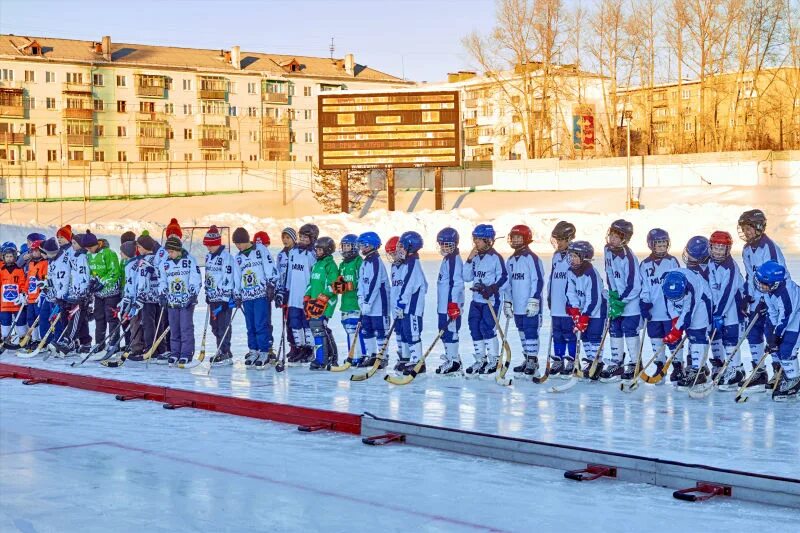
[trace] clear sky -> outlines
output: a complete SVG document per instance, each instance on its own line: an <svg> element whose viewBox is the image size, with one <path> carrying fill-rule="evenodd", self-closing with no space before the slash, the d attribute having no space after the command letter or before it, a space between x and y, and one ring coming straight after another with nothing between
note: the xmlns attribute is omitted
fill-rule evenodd
<svg viewBox="0 0 800 533"><path fill-rule="evenodd" d="M223 1L199 0L116 0L96 1L0 0L0 33L96 40L111 34L112 41L228 50L232 45L240 45L243 51L322 56L329 56L330 39L334 37L336 57L353 52L358 63L416 81L437 81L445 79L447 72L473 67L461 43L461 38L474 29L485 32L492 27L494 16L494 0L249 0Z"/></svg>

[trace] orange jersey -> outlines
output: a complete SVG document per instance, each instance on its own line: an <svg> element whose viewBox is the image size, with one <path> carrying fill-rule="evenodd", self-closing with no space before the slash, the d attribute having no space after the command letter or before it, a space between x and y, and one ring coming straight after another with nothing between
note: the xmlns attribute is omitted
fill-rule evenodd
<svg viewBox="0 0 800 533"><path fill-rule="evenodd" d="M27 300L28 304L34 304L38 298L41 290L38 285L37 281L42 281L46 279L48 268L48 260L43 258L37 261L31 259L27 266L27 291L28 295Z"/></svg>
<svg viewBox="0 0 800 533"><path fill-rule="evenodd" d="M17 312L21 308L15 302L20 294L26 294L28 285L25 273L23 269L15 265L3 265L0 269L0 312Z"/></svg>

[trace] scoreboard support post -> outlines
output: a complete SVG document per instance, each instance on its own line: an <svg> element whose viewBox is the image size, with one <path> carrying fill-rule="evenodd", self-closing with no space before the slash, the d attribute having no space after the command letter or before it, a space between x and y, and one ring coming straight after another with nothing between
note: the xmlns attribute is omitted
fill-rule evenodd
<svg viewBox="0 0 800 533"><path fill-rule="evenodd" d="M348 170L340 170L339 174L340 178L340 198L341 212L346 213L350 213L349 204L349 198L348 175Z"/></svg>
<svg viewBox="0 0 800 533"><path fill-rule="evenodd" d="M441 167L436 167L434 175L434 183L435 205L435 210L444 210L443 203L443 171Z"/></svg>
<svg viewBox="0 0 800 533"><path fill-rule="evenodd" d="M389 168L386 170L387 188L387 205L388 211L392 212L395 211L395 174L394 168Z"/></svg>

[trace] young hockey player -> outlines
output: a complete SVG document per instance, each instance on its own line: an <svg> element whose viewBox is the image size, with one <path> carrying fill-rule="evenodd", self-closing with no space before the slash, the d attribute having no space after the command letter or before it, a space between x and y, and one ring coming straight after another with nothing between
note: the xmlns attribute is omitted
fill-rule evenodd
<svg viewBox="0 0 800 533"><path fill-rule="evenodd" d="M435 370L437 374L449 375L462 372L462 364L459 353L459 333L461 326L461 315L465 302L465 295L463 275L463 264L458 247L459 241L459 234L455 229L448 227L439 231L437 235L437 241L442 258L437 281L437 303L438 329L446 331L442 338L445 348L444 362Z"/></svg>
<svg viewBox="0 0 800 533"><path fill-rule="evenodd" d="M423 246L423 240L419 233L412 231L407 231L400 236L397 248L397 254L404 264L404 276L394 311L395 318L398 322L398 333L403 342L403 347L409 360L402 372L406 375L410 374L422 357L421 335L423 320L425 301L428 285L419 260L419 252ZM426 372L426 367L423 362L419 373Z"/></svg>
<svg viewBox="0 0 800 533"><path fill-rule="evenodd" d="M48 261L47 277L46 282L42 287L43 298L47 299L51 306L61 313L53 332L48 340L47 347L51 352L55 352L55 341L61 337L68 320L67 310L59 306L58 302L62 302L66 298L69 287L70 264L69 258L64 248L60 246L55 238L50 238L43 242L41 248Z"/></svg>
<svg viewBox="0 0 800 533"><path fill-rule="evenodd" d="M540 311L544 281L544 269L542 261L530 248L533 236L530 228L525 225L515 225L510 231L507 241L514 251L506 262L508 273L508 281L504 288L504 313L508 320L513 319L519 333L524 359L521 364L512 369L516 373L531 376L538 372L539 334L541 323Z"/></svg>
<svg viewBox="0 0 800 533"><path fill-rule="evenodd" d="M775 261L770 260L762 264L755 273L755 288L764 295L771 328L767 332L768 350L778 362L782 371L782 379L773 392L772 398L776 401L787 401L796 398L800 388L800 369L798 365L798 351L800 351L800 287L789 278L786 268Z"/></svg>
<svg viewBox="0 0 800 533"><path fill-rule="evenodd" d="M69 319L65 332L60 341L55 344L56 349L64 355L73 352L84 354L90 352L92 339L89 332L88 323L88 316L90 292L90 271L87 258L87 251L83 244L86 235L72 234L71 254L69 258L69 283L66 296L63 301L59 302L59 307L67 312Z"/></svg>
<svg viewBox="0 0 800 533"><path fill-rule="evenodd" d="M202 280L199 267L195 259L183 248L181 240L176 236L172 236L166 239L164 247L168 254L168 259L163 266L163 272L159 281L159 290L162 297L166 299L168 317L170 332L170 355L168 361L170 365L177 364L184 367L193 361L195 345L193 315L202 286Z"/></svg>
<svg viewBox="0 0 800 533"><path fill-rule="evenodd" d="M32 328L38 316L39 322L37 328L31 332L31 339L38 342L46 333L49 328L52 309L52 303L40 292L46 283L48 264L47 259L43 256L41 248L43 241L33 241L29 251L29 257L25 266L28 289L26 315L28 328Z"/></svg>
<svg viewBox="0 0 800 533"><path fill-rule="evenodd" d="M687 268L698 274L707 282L709 282L709 263L711 256L710 244L708 239L703 236L695 236L690 238L684 249L682 257Z"/></svg>
<svg viewBox="0 0 800 533"><path fill-rule="evenodd" d="M569 244L568 251L570 259L570 269L567 276L567 314L572 318L575 334L579 333L585 356L583 374L588 379L598 380L603 368L603 353L598 353L606 325L607 317L607 304L604 294L604 288L602 279L591 263L594 255L594 250L591 244L586 241L574 241ZM600 358L597 363L594 375L590 376L591 365L596 357Z"/></svg>
<svg viewBox="0 0 800 533"><path fill-rule="evenodd" d="M359 342L358 355L354 355L352 365L357 366L366 355L366 347L361 334L356 338L355 334L360 320L360 312L357 293L359 273L363 260L358 252L357 236L353 234L347 234L340 240L340 252L342 256L342 261L339 266L339 275L333 286L333 292L341 297L340 305L341 321L347 337L348 351L354 342Z"/></svg>
<svg viewBox="0 0 800 533"><path fill-rule="evenodd" d="M245 357L245 366L263 369L269 361L274 359L272 348L271 319L271 300L277 279L277 271L270 253L264 246L252 244L248 231L241 227L234 230L232 241L239 251L234 260L234 296L237 305L242 307L245 318L249 351Z"/></svg>
<svg viewBox="0 0 800 533"><path fill-rule="evenodd" d="M137 301L137 283L138 277L137 268L139 261L137 254L135 239L121 243L120 249L123 271L122 296L119 307L119 312L123 314L119 317L128 319L125 338L126 342L125 351L129 354L127 359L137 362L142 362L145 348L141 317L140 315L142 307Z"/></svg>
<svg viewBox="0 0 800 533"><path fill-rule="evenodd" d="M672 328L672 321L668 313L667 304L662 291L662 282L665 275L670 271L680 268L680 264L676 258L669 254L670 244L670 238L668 232L660 228L654 228L647 233L647 243L652 253L640 263L639 272L641 289L639 305L642 319L647 321L647 334L650 339L653 354L659 354L655 362L656 366L656 373L660 373L668 355L663 340ZM676 342L667 347L673 351L677 346ZM681 364L676 356L672 365ZM658 384L664 384L663 380Z"/></svg>
<svg viewBox="0 0 800 533"><path fill-rule="evenodd" d="M271 244L271 240L267 232L263 231L259 231L254 234L253 239L253 244L257 244L268 248Z"/></svg>
<svg viewBox="0 0 800 533"><path fill-rule="evenodd" d="M550 372L552 376L564 379L568 378L573 374L575 357L577 348L573 322L567 311L566 293L568 284L567 279L571 264L568 249L576 234L576 229L574 225L565 221L559 221L551 232L551 243L554 248L554 253L552 258L547 297L551 316L553 354Z"/></svg>
<svg viewBox="0 0 800 533"><path fill-rule="evenodd" d="M289 293L287 285L288 274L289 254L291 250L295 245L297 241L297 236L296 232L293 228L287 227L282 230L281 239L283 246L282 250L278 253L276 259L278 275L278 279L275 297L275 308L281 310L282 318L282 323L285 330L285 334L290 345L290 349L286 357L293 360L297 358L298 348L293 336L291 328L288 321L288 300Z"/></svg>
<svg viewBox="0 0 800 533"><path fill-rule="evenodd" d="M60 247L64 250L68 260L71 260L73 253L72 242L73 238L72 229L70 225L66 225L58 229L56 235L56 239Z"/></svg>
<svg viewBox="0 0 800 533"><path fill-rule="evenodd" d="M495 316L499 313L500 291L508 279L506 267L503 259L493 248L496 234L493 226L486 224L479 224L472 232L474 246L464 265L463 277L466 282L474 282L471 288L473 294L468 315L468 322L475 352L475 362L465 371L469 376L483 375L487 376L495 374L499 353ZM490 309L489 304L494 312L494 317Z"/></svg>
<svg viewBox="0 0 800 533"><path fill-rule="evenodd" d="M135 305L141 308L140 313L145 350L150 350L159 336L159 332L165 328L164 323L168 320L165 316L166 300L162 301L160 294L160 277L155 265L156 257L153 251L161 249L152 237L144 233L136 239L139 260L136 264L136 296ZM167 364L169 357L164 339L156 347L152 355L153 361L158 364Z"/></svg>
<svg viewBox="0 0 800 533"><path fill-rule="evenodd" d="M687 357L686 373L673 375L678 378L677 383L670 377L679 390L688 390L695 382L699 384L706 383L708 376L707 366L701 364L709 347L709 332L712 304L708 283L695 271L685 268L680 268L667 273L662 284L663 293L668 302L668 310L673 322L671 331L662 339L669 345L678 342L685 331L689 342L689 351Z"/></svg>
<svg viewBox="0 0 800 533"><path fill-rule="evenodd" d="M390 282L389 301L389 308L393 310L396 308L406 271L405 263L398 253L399 236L393 236L386 243L384 247L387 261L389 262L389 278ZM404 338L400 333L400 322L395 319L395 341L397 349L397 360L393 371L402 373L405 369L409 361L409 353L408 349L405 345ZM388 352L387 351L381 364L381 368L385 368L389 360Z"/></svg>
<svg viewBox="0 0 800 533"><path fill-rule="evenodd" d="M321 237L315 240L314 247L316 261L312 268L308 288L304 296L304 309L313 336L314 348L314 357L310 363L309 370L328 370L332 366L338 365L338 355L336 345L328 323L335 310L338 297L331 288L339 276L339 270L333 258L335 250L335 242L329 237Z"/></svg>
<svg viewBox="0 0 800 533"><path fill-rule="evenodd" d="M380 237L374 232L366 232L359 235L358 242L359 250L364 259L360 271L357 292L361 314L362 332L369 356L362 360L361 367L372 366L375 362L377 355L383 348L387 340L386 336L389 328L389 279L385 268L380 258L379 252L381 245Z"/></svg>
<svg viewBox="0 0 800 533"><path fill-rule="evenodd" d="M742 324L744 317L741 311L741 304L744 288L744 280L736 263L729 253L733 243L732 237L728 232L716 231L710 237L710 254L712 260L709 264L709 281L712 298L712 330L716 331L715 338L712 344L712 379L716 378L726 359L733 357L719 383L720 390L731 390L738 385L744 375L738 350L734 357L733 352L743 331Z"/></svg>
<svg viewBox="0 0 800 533"><path fill-rule="evenodd" d="M0 286L2 290L0 296L0 335L6 349L19 349L18 341L27 333L26 319L23 307L27 305L28 282L24 270L16 264L18 258L17 247L12 242L7 242L2 245L1 251L3 264L0 270ZM14 330L18 338L16 341L12 341Z"/></svg>
<svg viewBox="0 0 800 533"><path fill-rule="evenodd" d="M123 273L116 253L109 248L108 242L104 239L98 239L88 231L83 237L83 243L88 251L87 257L91 276L96 281L90 284L94 286L94 302L93 315L95 323L95 344L101 346L100 350L104 349L106 341L106 334L114 331L114 338L109 339L109 344L114 344L119 336L117 326L119 322L116 311L121 298L120 293Z"/></svg>
<svg viewBox="0 0 800 533"><path fill-rule="evenodd" d="M46 240L45 234L34 232L27 235L25 244L21 247L17 260L17 265L25 270L32 257L31 251L32 249L33 243L38 242L40 243Z"/></svg>
<svg viewBox="0 0 800 533"><path fill-rule="evenodd" d="M297 345L297 349L294 356L287 356L287 363L292 364L310 363L313 358L313 337L304 307L304 299L309 283L313 266L316 261L315 255L314 244L319 235L319 228L313 224L305 224L299 229L297 245L290 250L287 271L287 277L285 290L288 290L288 297L286 301L288 305L287 316L288 326L292 331L292 337Z"/></svg>
<svg viewBox="0 0 800 533"><path fill-rule="evenodd" d="M748 335L751 358L754 367L764 352L765 332L768 328L768 318L764 312L763 295L755 289L755 273L761 265L768 261L775 261L780 265L786 267L786 262L780 247L766 235L767 221L764 212L758 209L746 211L739 217L738 224L739 236L745 243L742 253L744 267L745 283L742 311L747 315L747 322L756 319L755 324ZM768 385L768 377L766 371L763 366L750 382L749 386L759 386ZM781 366L772 361L773 373Z"/></svg>
<svg viewBox="0 0 800 533"><path fill-rule="evenodd" d="M217 353L211 363L216 366L233 364L230 346L230 342L232 331L229 327L232 316L232 303L234 303L235 269L233 256L222 243L222 237L218 228L213 224L204 236L203 243L207 250L205 261L205 291L206 303L209 307L209 323L216 340Z"/></svg>

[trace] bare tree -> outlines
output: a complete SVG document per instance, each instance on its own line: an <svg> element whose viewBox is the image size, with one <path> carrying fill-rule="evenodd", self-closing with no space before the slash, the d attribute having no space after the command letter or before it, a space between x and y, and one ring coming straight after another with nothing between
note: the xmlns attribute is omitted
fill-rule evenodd
<svg viewBox="0 0 800 533"><path fill-rule="evenodd" d="M315 164L312 168L313 179L312 186L312 192L315 198L322 206L324 211L331 213L337 213L341 211L340 180L340 170L321 170ZM350 213L361 207L372 193L369 184L370 170L350 170L347 175L349 208Z"/></svg>
<svg viewBox="0 0 800 533"><path fill-rule="evenodd" d="M648 154L654 153L655 137L653 131L654 114L653 107L653 90L655 83L656 59L656 49L661 33L656 26L660 12L660 3L656 0L643 0L634 4L632 13L628 23L630 37L642 44L642 52L638 57L639 76L638 83L645 90L641 93L644 97L643 108L645 118L643 122L645 126L644 137L645 144Z"/></svg>
<svg viewBox="0 0 800 533"><path fill-rule="evenodd" d="M683 88L684 74L684 68L687 44L687 33L686 28L688 21L687 0L671 0L665 10L664 23L666 39L669 46L675 57L677 73L677 94L678 98L677 121L669 121L672 129L672 141L673 151L684 154L685 148L685 139L684 126L686 113L681 101Z"/></svg>

